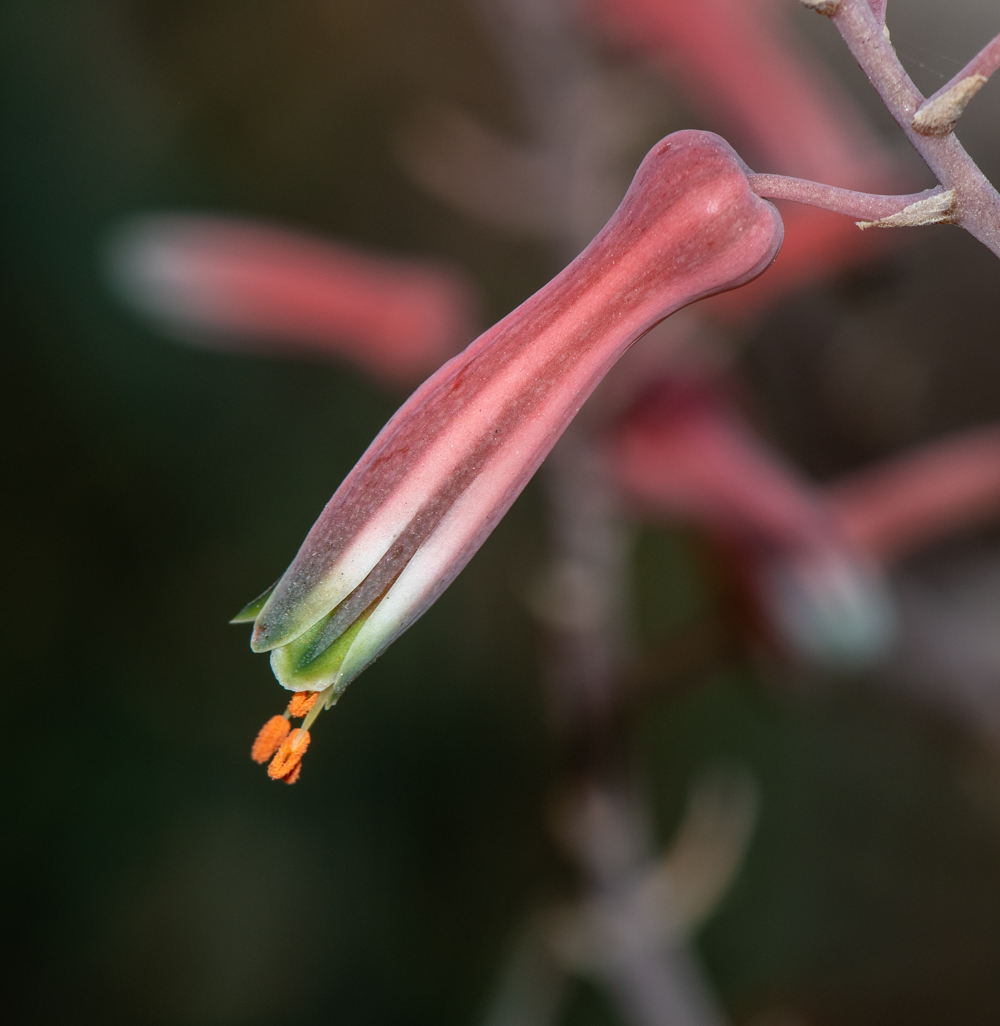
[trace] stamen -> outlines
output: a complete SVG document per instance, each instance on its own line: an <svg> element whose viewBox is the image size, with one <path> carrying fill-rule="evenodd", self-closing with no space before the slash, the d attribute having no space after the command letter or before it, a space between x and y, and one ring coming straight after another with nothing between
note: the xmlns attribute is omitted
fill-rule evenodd
<svg viewBox="0 0 1000 1026"><path fill-rule="evenodd" d="M299 762L290 773L283 778L283 782L289 785L294 784L299 778L301 771L301 762Z"/></svg>
<svg viewBox="0 0 1000 1026"><path fill-rule="evenodd" d="M299 764L309 745L311 739L308 731L303 728L292 731L282 743L268 766L268 775L275 780L283 779L291 774Z"/></svg>
<svg viewBox="0 0 1000 1026"><path fill-rule="evenodd" d="M289 731L290 727L288 719L280 714L270 718L259 731L251 750L251 759L260 764L267 762L283 743Z"/></svg>
<svg viewBox="0 0 1000 1026"><path fill-rule="evenodd" d="M315 703L318 696L318 692L303 691L294 694L288 705L288 712L291 717L296 718L302 718L312 708Z"/></svg>
<svg viewBox="0 0 1000 1026"><path fill-rule="evenodd" d="M332 694L332 686L323 691L315 693L318 700L313 703L302 725L302 730L307 731L311 728L321 711L330 704L325 700L329 694ZM323 701L318 699L324 699Z"/></svg>

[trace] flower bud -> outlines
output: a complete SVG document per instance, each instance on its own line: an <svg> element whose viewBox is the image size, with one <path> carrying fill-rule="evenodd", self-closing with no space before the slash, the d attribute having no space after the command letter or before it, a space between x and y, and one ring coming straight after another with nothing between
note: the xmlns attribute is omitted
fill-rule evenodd
<svg viewBox="0 0 1000 1026"><path fill-rule="evenodd" d="M269 652L278 681L291 690L325 691L327 705L442 593L491 532L599 381L632 344L661 319L691 302L750 281L770 264L782 244L782 223L775 208L750 190L745 165L726 142L714 134L684 130L662 140L647 154L619 208L593 242L560 274L428 379L390 420L330 500L290 566L256 614L252 649Z"/></svg>

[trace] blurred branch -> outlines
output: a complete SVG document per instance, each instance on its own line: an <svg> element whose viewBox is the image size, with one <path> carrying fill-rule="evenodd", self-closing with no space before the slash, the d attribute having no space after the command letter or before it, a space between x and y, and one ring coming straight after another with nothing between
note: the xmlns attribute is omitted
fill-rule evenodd
<svg viewBox="0 0 1000 1026"><path fill-rule="evenodd" d="M753 781L743 771L719 768L702 776L692 790L685 815L667 852L658 860L649 859L646 834L633 796L601 787L584 787L564 802L559 815L560 835L587 873L591 888L580 901L544 910L530 921L511 957L484 1026L543 1026L555 1022L570 974L584 974L603 981L630 1023L640 1026L722 1026L723 1017L685 943L720 904L743 862L755 822L757 795Z"/></svg>

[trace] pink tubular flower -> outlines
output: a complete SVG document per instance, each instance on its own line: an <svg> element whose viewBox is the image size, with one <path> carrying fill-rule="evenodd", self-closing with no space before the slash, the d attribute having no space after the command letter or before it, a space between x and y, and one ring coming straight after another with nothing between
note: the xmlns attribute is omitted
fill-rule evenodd
<svg viewBox="0 0 1000 1026"><path fill-rule="evenodd" d="M709 123L723 130L747 151L754 166L765 166L777 173L861 189L889 188L899 177L892 158L837 80L816 62L802 58L799 48L788 44L775 0L588 0L590 19L610 40L655 61ZM724 321L740 320L759 311L781 295L863 261L879 257L901 241L901 235L867 233L864 238L850 219L816 208L779 204L785 224L785 243L773 270L750 288L713 300L707 309Z"/></svg>
<svg viewBox="0 0 1000 1026"><path fill-rule="evenodd" d="M1000 511L1000 428L993 426L967 431L919 448L871 468L848 475L825 490L828 505L842 535L861 550L882 561L894 560L938 537L973 524Z"/></svg>
<svg viewBox="0 0 1000 1026"><path fill-rule="evenodd" d="M827 666L846 667L865 663L883 653L892 635L894 615L877 565L843 535L823 495L757 439L718 393L713 393L703 382L670 382L655 387L627 414L606 442L607 463L613 478L632 502L657 518L688 519L708 529L734 553L756 606L763 608L767 625L793 654Z"/></svg>
<svg viewBox="0 0 1000 1026"><path fill-rule="evenodd" d="M733 541L775 551L807 550L824 544L834 528L820 497L812 492L776 454L770 453L709 383L699 380L669 379L654 385L628 412L606 441L607 463L615 481L632 502L647 510L692 520Z"/></svg>
<svg viewBox="0 0 1000 1026"><path fill-rule="evenodd" d="M800 288L816 283L851 268L886 255L908 238L901 233L861 233L850 219L827 210L790 203L779 203L786 229L785 241L771 273L762 277L743 290L714 297L707 306L711 315L723 324L740 323L758 314L773 302Z"/></svg>
<svg viewBox="0 0 1000 1026"><path fill-rule="evenodd" d="M780 245L783 230L776 209L749 190L744 163L721 137L687 130L662 139L643 161L623 202L601 233L564 271L427 380L390 420L334 495L276 587L244 610L236 620L255 620L252 648L270 652L275 675L287 689L325 692L303 724L307 730L319 709L335 701L346 685L432 604L485 540L600 379L637 338L670 313L698 299L748 281L768 267Z"/></svg>
<svg viewBox="0 0 1000 1026"><path fill-rule="evenodd" d="M234 340L253 340L254 348L347 358L376 378L394 383L411 380L440 365L473 336L475 301L472 288L461 275L429 263L370 255L294 232L236 219L201 216L161 215L134 219L119 230L112 244L112 276L119 291L133 306L183 336L208 334L231 347Z"/></svg>
<svg viewBox="0 0 1000 1026"><path fill-rule="evenodd" d="M853 474L824 488L808 483L755 436L719 394L703 382L670 380L653 387L620 421L604 443L610 471L626 498L653 518L686 519L705 527L737 555L737 563L748 572L747 587L767 612L767 619L792 649L812 660L829 663L860 662L878 655L890 638L893 617L878 569L932 540L1000 513L1000 427L972 429Z"/></svg>

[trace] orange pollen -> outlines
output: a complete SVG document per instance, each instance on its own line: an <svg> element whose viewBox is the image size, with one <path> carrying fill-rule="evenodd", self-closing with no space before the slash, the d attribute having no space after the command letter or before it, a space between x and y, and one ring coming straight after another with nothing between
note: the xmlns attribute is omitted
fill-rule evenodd
<svg viewBox="0 0 1000 1026"><path fill-rule="evenodd" d="M311 739L308 731L296 729L284 740L268 767L268 775L275 780L282 779L290 775L298 766L309 745Z"/></svg>
<svg viewBox="0 0 1000 1026"><path fill-rule="evenodd" d="M290 701L287 710L289 715L294 718L302 718L312 708L316 701L318 696L317 692L302 691L295 694Z"/></svg>
<svg viewBox="0 0 1000 1026"><path fill-rule="evenodd" d="M290 726L289 721L283 716L277 715L270 718L261 729L252 747L251 758L259 764L265 763L279 748L289 732Z"/></svg>
<svg viewBox="0 0 1000 1026"><path fill-rule="evenodd" d="M299 778L301 770L301 762L299 762L290 773L283 778L283 782L290 785L295 783Z"/></svg>

